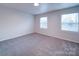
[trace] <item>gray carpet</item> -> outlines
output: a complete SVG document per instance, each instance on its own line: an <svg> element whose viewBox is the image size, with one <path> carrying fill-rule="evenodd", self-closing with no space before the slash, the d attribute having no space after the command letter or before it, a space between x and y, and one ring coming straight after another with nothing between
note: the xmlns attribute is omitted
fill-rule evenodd
<svg viewBox="0 0 79 59"><path fill-rule="evenodd" d="M71 42L56 38L43 35L35 33L27 35L12 39L1 42L0 43L0 56L78 56L79 54L79 44L77 43L75 43Z"/></svg>

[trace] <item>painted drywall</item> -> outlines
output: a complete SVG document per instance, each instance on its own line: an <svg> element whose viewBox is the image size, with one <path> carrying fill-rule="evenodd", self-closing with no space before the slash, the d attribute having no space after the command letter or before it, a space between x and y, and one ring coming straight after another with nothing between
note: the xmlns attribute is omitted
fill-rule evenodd
<svg viewBox="0 0 79 59"><path fill-rule="evenodd" d="M79 32L76 32L64 31L61 30L61 15L63 14L76 13L78 12L79 14L79 7L78 6L76 7L70 8L57 11L52 11L47 13L41 14L35 16L35 32L46 35L59 38L70 41L79 43ZM48 17L48 28L46 29L40 29L40 17Z"/></svg>
<svg viewBox="0 0 79 59"><path fill-rule="evenodd" d="M26 13L13 9L5 7L0 6L0 41L6 40L20 36L25 35L31 33L35 32L34 31L34 16L30 14Z"/></svg>

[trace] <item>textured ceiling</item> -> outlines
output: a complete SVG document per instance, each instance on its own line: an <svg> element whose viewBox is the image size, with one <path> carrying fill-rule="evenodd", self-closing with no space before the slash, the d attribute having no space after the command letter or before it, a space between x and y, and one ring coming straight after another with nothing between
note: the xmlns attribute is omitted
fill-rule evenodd
<svg viewBox="0 0 79 59"><path fill-rule="evenodd" d="M53 11L66 8L73 7L79 5L78 3L40 3L40 5L38 6L34 6L33 3L1 3L0 6L4 6L10 8L18 10L25 12L27 12L34 15L37 14L45 13L46 12Z"/></svg>

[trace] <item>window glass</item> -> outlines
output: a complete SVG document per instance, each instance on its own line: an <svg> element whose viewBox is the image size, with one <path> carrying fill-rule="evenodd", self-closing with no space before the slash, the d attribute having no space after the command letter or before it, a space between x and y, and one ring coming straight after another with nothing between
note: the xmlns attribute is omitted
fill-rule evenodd
<svg viewBox="0 0 79 59"><path fill-rule="evenodd" d="M78 32L78 13L74 13L70 14L65 14L61 16L61 28L62 30L71 31Z"/></svg>
<svg viewBox="0 0 79 59"><path fill-rule="evenodd" d="M40 28L42 28L46 29L47 27L47 17L41 17L40 20Z"/></svg>

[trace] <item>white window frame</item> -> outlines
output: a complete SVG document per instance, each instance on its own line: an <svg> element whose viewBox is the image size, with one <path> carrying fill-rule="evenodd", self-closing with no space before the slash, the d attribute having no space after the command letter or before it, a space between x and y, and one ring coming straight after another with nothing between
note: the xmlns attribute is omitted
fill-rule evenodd
<svg viewBox="0 0 79 59"><path fill-rule="evenodd" d="M43 29L47 29L48 27L48 22L47 17L41 17L40 20L40 28Z"/></svg>
<svg viewBox="0 0 79 59"><path fill-rule="evenodd" d="M65 30L66 31L78 32L79 29L78 28L79 27L79 14L78 13L64 14L64 15L61 15L61 30ZM72 20L72 23L71 20L69 20L64 17L68 17L68 15L71 17ZM64 25L67 24L68 26ZM75 20L73 20L75 18ZM64 20L66 20L66 22ZM69 23L68 22L69 21ZM70 25L69 25L70 24Z"/></svg>

